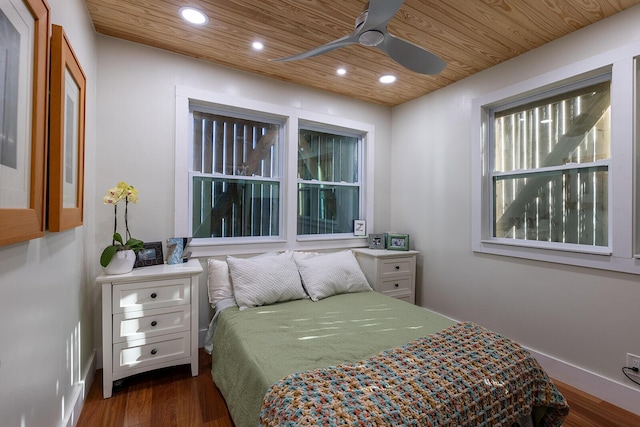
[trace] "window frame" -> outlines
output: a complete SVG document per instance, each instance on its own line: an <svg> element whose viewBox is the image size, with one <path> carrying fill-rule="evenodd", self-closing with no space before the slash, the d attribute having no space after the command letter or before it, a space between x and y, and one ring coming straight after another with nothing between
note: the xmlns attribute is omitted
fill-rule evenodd
<svg viewBox="0 0 640 427"><path fill-rule="evenodd" d="M495 138L495 128L492 124L495 118L495 114L506 110L510 110L527 104L570 93L574 91L608 81L611 82L611 72L605 71L595 75L588 75L583 78L578 77L576 81L560 82L547 90L541 90L532 95L527 95L506 103L495 102L490 106L482 106L486 110L487 120L484 124L486 129L486 149L487 157L483 159L487 166L487 176L489 192L485 197L491 200L489 208L487 221L490 222L488 234L483 233L483 241L500 244L572 252L606 255L612 254L610 237L606 246L596 246L568 243L504 238L494 236L495 219L493 206L495 202L494 183L494 178L521 175L534 175L541 173L583 169L593 167L606 166L609 174L611 170L611 159L602 160L577 164L551 166L532 169L526 169L498 172L490 170L495 156L495 147L492 142ZM609 178L607 193L610 218L612 203L612 180ZM611 236L612 228L612 222L608 220L608 236Z"/></svg>
<svg viewBox="0 0 640 427"><path fill-rule="evenodd" d="M282 209L283 201L282 193L285 172L284 169L284 157L283 150L285 130L285 119L264 115L258 115L246 111L226 110L199 102L189 102L189 135L193 134L193 111L196 110L206 113L230 117L243 120L260 121L280 126L279 133L278 162L278 172L277 177L241 176L223 174L196 172L188 165L189 182L189 195L188 212L189 218L193 218L193 203L191 196L193 193L193 181L194 177L213 177L227 180L227 182L236 181L276 182L279 184L280 196L278 202L279 206L278 229L282 231L283 223ZM235 237L197 238L202 240L203 243L209 241L213 243L223 242L224 243L241 242L248 239L250 242L257 239L267 241L271 240L278 241L281 236L240 236ZM194 152L191 140L188 146L188 158L193 159ZM192 226L189 226L189 234L191 237L192 231Z"/></svg>
<svg viewBox="0 0 640 427"><path fill-rule="evenodd" d="M633 101L632 99L633 111L633 115L636 117L633 129L634 149L633 158L634 158L633 181L635 184L635 190L633 194L634 226L633 235L633 252L635 260L640 260L640 117L638 117L640 114L640 53L633 58L633 72L634 85L632 91Z"/></svg>
<svg viewBox="0 0 640 427"><path fill-rule="evenodd" d="M361 195L360 206L362 218L370 224L374 223L374 177L375 125L345 118L289 106L275 104L177 85L175 95L176 105L174 198L174 236L190 236L190 194L191 190L189 161L191 153L190 128L190 105L200 105L223 114L236 114L261 119L267 118L282 122L284 130L280 148L282 176L281 181L281 219L280 236L259 237L211 238L194 238L190 245L192 256L199 257L233 254L247 254L271 251L312 249L317 250L366 246L366 236L356 236L348 233L321 235L297 235L297 190L298 132L301 125L305 128L311 127L326 132L337 132L361 136Z"/></svg>
<svg viewBox="0 0 640 427"><path fill-rule="evenodd" d="M606 270L636 274L640 274L640 258L634 252L640 251L637 235L640 218L636 218L635 199L638 175L635 163L638 142L636 137L638 107L636 94L638 81L637 59L640 55L640 42L634 42L622 47L594 56L478 97L473 100L471 109L472 161L472 189L471 193L472 219L471 243L473 252ZM528 241L524 245L517 242L502 242L491 237L491 208L487 198L492 184L487 178L489 145L488 124L489 117L488 109L533 94L556 89L569 84L600 75L611 72L611 158L609 168L609 247L603 251L595 250L587 251L569 246L555 247Z"/></svg>
<svg viewBox="0 0 640 427"><path fill-rule="evenodd" d="M359 200L359 219L364 219L367 217L363 200L363 189L367 189L364 185L365 171L362 166L364 163L364 140L366 136L361 133L355 133L351 130L338 129L334 127L325 125L319 125L315 123L308 123L303 120L299 120L298 125L298 135L301 130L306 130L314 132L331 133L338 135L349 137L353 137L358 139L358 153L357 157L358 163L358 175L357 182L344 184L327 181L322 181L306 180L298 178L296 172L296 189L301 184L321 185L324 183L330 185L343 185L349 187L357 187L360 195ZM297 240L302 241L316 240L321 236L335 236L338 238L353 234L351 233L317 234L297 234L296 228ZM296 152L299 148L299 137L296 141ZM295 201L298 203L298 196Z"/></svg>

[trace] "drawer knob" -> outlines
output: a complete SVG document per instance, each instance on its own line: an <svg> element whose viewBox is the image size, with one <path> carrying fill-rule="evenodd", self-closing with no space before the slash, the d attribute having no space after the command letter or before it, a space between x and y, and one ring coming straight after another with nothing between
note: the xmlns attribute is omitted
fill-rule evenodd
<svg viewBox="0 0 640 427"><path fill-rule="evenodd" d="M153 299L155 299L157 297L157 293L153 292L155 293L153 293L149 296Z"/></svg>
<svg viewBox="0 0 640 427"><path fill-rule="evenodd" d="M400 268L399 264L398 266L397 264L395 267L396 270L399 270Z"/></svg>
<svg viewBox="0 0 640 427"><path fill-rule="evenodd" d="M396 282L394 285L395 288L398 288L399 286L398 282L397 284Z"/></svg>
<svg viewBox="0 0 640 427"><path fill-rule="evenodd" d="M155 320L151 322L151 326L154 327L157 325L157 320L156 322Z"/></svg>
<svg viewBox="0 0 640 427"><path fill-rule="evenodd" d="M155 355L157 353L157 349L152 349L150 353L153 355Z"/></svg>

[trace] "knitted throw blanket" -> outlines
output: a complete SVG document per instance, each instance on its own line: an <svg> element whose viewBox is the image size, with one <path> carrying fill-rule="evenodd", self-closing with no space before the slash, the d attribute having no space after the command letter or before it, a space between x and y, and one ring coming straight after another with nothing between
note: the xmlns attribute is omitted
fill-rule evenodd
<svg viewBox="0 0 640 427"><path fill-rule="evenodd" d="M570 410L567 403L535 359L523 347L512 341L473 323L460 323L438 333L418 339L398 348L386 351L359 363L353 363L292 374L271 386L264 398L260 418L260 425L267 426L462 426L510 426L539 407L547 408L535 422L540 426L560 426Z"/></svg>

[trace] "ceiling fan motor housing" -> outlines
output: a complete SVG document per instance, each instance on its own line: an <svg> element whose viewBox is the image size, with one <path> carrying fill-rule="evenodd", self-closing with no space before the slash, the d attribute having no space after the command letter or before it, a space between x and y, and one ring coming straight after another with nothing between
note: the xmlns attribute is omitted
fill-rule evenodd
<svg viewBox="0 0 640 427"><path fill-rule="evenodd" d="M383 33L379 31L375 30L370 30L360 34L358 39L360 43L366 46L376 46L383 42L385 37Z"/></svg>

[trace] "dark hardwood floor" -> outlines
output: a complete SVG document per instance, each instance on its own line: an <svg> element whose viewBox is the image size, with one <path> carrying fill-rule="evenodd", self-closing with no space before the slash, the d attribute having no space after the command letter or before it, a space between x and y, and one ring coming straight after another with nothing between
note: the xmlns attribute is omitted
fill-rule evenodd
<svg viewBox="0 0 640 427"><path fill-rule="evenodd" d="M121 386L115 388L112 397L108 399L102 399L102 369L97 372L78 422L77 427L233 427L223 398L213 382L210 374L211 364L210 356L200 349L199 362L199 374L196 378L191 376L189 365L167 368L142 374L124 380ZM572 410L562 426L573 427L591 427L595 426L618 427L640 426L640 417L562 383L554 381L569 403Z"/></svg>
<svg viewBox="0 0 640 427"><path fill-rule="evenodd" d="M190 364L148 372L124 379L121 386L114 387L112 397L108 399L102 398L102 370L98 369L76 427L233 427L224 399L213 382L211 374L211 358L201 347L199 355L199 375L192 378Z"/></svg>

